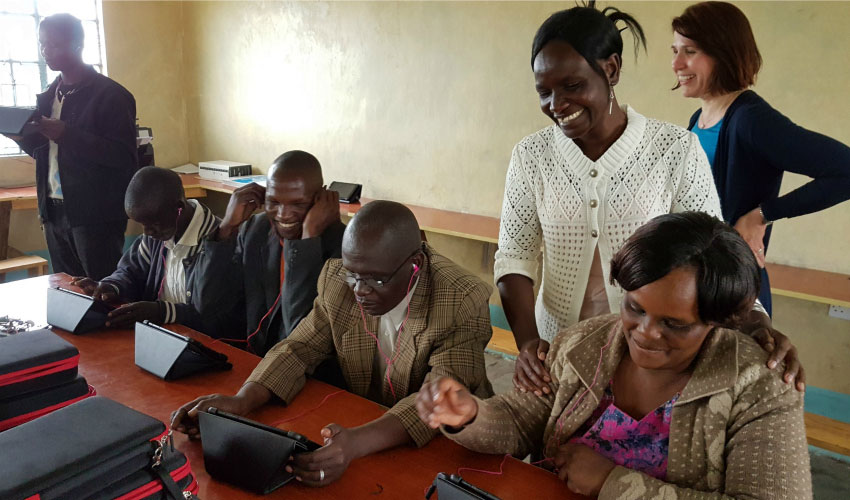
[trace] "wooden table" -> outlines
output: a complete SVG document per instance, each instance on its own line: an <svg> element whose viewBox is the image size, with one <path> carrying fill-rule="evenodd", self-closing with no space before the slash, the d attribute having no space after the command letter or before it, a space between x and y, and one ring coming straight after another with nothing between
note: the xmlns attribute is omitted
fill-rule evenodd
<svg viewBox="0 0 850 500"><path fill-rule="evenodd" d="M103 330L77 336L61 330L53 330L80 350L80 372L99 393L166 422L174 409L198 396L216 392L234 394L259 361L259 357L215 341L206 336L179 325L169 325L174 331L190 336L228 355L234 366L232 371L203 374L172 382L166 382L134 366L133 332L126 330ZM486 470L497 470L504 457L471 452L440 436L421 449L402 447L354 461L341 479L327 487L316 489L293 483L268 496L272 498L316 498L320 499L361 498L416 499L421 497L438 472L455 473L458 467L470 467ZM377 418L384 413L384 409L375 403L347 392L330 397L325 404L317 408L324 397L339 389L311 379L289 407L269 405L249 417L267 423L309 412L283 426L320 442L320 429L331 421L346 426L356 426ZM509 457L505 462L503 476L466 471L462 474L468 481L504 499L584 498L571 492L552 474ZM67 285L68 275L51 275L0 285L0 316L7 314L44 324L45 319L46 286ZM260 497L210 479L204 468L201 443L189 441L184 435L176 435L174 444L187 455L201 486L200 495L203 500L253 498Z"/></svg>

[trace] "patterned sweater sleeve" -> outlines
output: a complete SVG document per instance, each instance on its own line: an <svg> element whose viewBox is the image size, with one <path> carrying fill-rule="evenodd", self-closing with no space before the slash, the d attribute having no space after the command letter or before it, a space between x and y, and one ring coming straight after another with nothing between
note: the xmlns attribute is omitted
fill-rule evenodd
<svg viewBox="0 0 850 500"><path fill-rule="evenodd" d="M723 220L719 197L708 160L694 133L682 130L685 135L680 138L684 151L684 157L675 168L677 183L677 188L670 212L701 211Z"/></svg>
<svg viewBox="0 0 850 500"><path fill-rule="evenodd" d="M538 258L541 252L541 229L538 214L532 173L536 167L536 160L521 142L514 147L507 173L499 233L498 250L495 255L494 278L496 282L503 276L510 274L520 274L534 281L537 275Z"/></svg>
<svg viewBox="0 0 850 500"><path fill-rule="evenodd" d="M497 395L485 400L475 398L478 408L477 415L472 422L457 432L453 432L443 426L442 431L448 438L469 449L480 453L501 454L506 453L519 457L525 456L533 451L541 449L544 441L544 435L556 402L556 395L565 395L575 388L568 383L562 386L564 379L573 372L565 360L566 349L561 349L566 332L556 338L545 362L552 376L552 393L541 397L529 392L524 393L516 389Z"/></svg>

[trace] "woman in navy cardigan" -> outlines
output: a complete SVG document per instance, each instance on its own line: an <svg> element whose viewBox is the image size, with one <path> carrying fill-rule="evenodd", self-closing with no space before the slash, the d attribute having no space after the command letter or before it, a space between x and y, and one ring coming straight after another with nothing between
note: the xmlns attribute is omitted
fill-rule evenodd
<svg viewBox="0 0 850 500"><path fill-rule="evenodd" d="M763 267L773 221L799 216L825 209L850 198L850 148L838 141L796 125L751 90L762 61L748 19L736 6L723 2L704 2L690 6L672 22L674 39L672 67L684 96L701 99L703 106L692 115L688 128L697 134L710 162L720 199L723 216L748 242L762 268L762 285L759 299L770 315L771 309L770 285L767 274ZM784 171L806 175L814 179L784 196L778 196Z"/></svg>

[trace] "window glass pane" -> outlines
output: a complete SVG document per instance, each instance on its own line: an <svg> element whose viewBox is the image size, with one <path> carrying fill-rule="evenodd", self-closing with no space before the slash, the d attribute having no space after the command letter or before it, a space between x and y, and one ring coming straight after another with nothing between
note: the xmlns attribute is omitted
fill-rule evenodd
<svg viewBox="0 0 850 500"><path fill-rule="evenodd" d="M34 2L31 0L3 0L0 4L0 12L5 12L27 14L34 14Z"/></svg>
<svg viewBox="0 0 850 500"><path fill-rule="evenodd" d="M83 52L83 60L89 64L100 64L100 54L101 56L98 26L95 22L92 21L88 22L83 22L85 37Z"/></svg>
<svg viewBox="0 0 850 500"><path fill-rule="evenodd" d="M4 136L0 135L0 156L9 155L16 155L21 153L19 148L17 144L13 141L9 139Z"/></svg>
<svg viewBox="0 0 850 500"><path fill-rule="evenodd" d="M97 18L97 13L95 0L38 0L39 15L43 16L47 16L58 13L68 13L82 20L92 20Z"/></svg>
<svg viewBox="0 0 850 500"><path fill-rule="evenodd" d="M36 102L35 95L42 92L42 88L38 65L37 63L31 63L19 64L15 63L12 68L14 72L15 79L17 102L17 106L35 106Z"/></svg>
<svg viewBox="0 0 850 500"><path fill-rule="evenodd" d="M33 17L10 15L4 15L0 17L0 58L7 59L29 61L38 61L38 55L37 34Z"/></svg>
<svg viewBox="0 0 850 500"><path fill-rule="evenodd" d="M0 105L5 106L13 106L15 102L13 84L11 77L11 69L9 63L0 63Z"/></svg>

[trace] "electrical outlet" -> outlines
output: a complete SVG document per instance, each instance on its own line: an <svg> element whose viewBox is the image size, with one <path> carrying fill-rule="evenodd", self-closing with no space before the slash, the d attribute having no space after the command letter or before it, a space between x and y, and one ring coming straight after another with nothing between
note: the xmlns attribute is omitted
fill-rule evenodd
<svg viewBox="0 0 850 500"><path fill-rule="evenodd" d="M834 305L830 305L829 310L829 316L846 320L850 320L850 307L845 307Z"/></svg>

